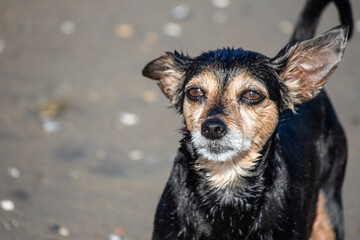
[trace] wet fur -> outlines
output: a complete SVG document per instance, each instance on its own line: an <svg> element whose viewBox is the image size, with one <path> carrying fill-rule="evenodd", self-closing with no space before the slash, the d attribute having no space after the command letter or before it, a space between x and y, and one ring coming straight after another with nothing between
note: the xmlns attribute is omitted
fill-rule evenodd
<svg viewBox="0 0 360 240"><path fill-rule="evenodd" d="M328 98L322 87L336 68L343 54L346 42L348 30L344 27L337 27L314 39L291 42L273 58L269 58L259 53L237 49L224 48L204 53L195 58L176 52L167 54L149 63L142 72L145 76L157 80L160 88L169 99L173 108L184 116L183 138L169 179L159 203L155 218L153 240L176 239L208 240L227 239L319 239L323 236L344 239L341 194L341 190L347 155L345 135ZM215 118L223 121L228 129L226 135L217 140L206 139L201 133L201 125L206 120ZM263 95L263 100L254 104L244 100L242 96L248 89L254 89ZM193 101L186 96L186 91L194 86L202 89L205 96L198 101Z"/></svg>

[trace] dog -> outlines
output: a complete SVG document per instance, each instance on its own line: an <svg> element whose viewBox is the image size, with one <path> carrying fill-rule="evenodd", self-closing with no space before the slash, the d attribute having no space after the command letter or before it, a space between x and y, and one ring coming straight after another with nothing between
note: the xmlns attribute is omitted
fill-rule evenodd
<svg viewBox="0 0 360 240"><path fill-rule="evenodd" d="M343 55L348 36L352 28L351 4L346 0L335 0L342 22L351 27L338 26L317 37L313 38L320 14L329 0L308 0L290 41L275 57L270 58L256 52L240 49L226 48L205 52L194 58L176 51L167 53L149 63L143 70L143 75L157 81L160 88L176 110L184 116L183 138L169 179L158 205L154 223L153 240L182 239L192 240L287 239L344 239L344 233L341 191L347 157L346 137L323 87L338 65Z"/></svg>

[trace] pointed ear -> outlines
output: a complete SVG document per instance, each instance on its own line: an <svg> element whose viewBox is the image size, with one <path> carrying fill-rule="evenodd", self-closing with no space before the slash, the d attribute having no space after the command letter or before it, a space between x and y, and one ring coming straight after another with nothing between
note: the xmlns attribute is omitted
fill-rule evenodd
<svg viewBox="0 0 360 240"><path fill-rule="evenodd" d="M272 61L273 66L276 68L279 76L285 83L288 89L289 104L288 108L293 109L293 105L304 103L314 98L320 91L330 76L335 70L339 63L344 53L347 38L348 28L339 26L315 38L301 42L285 47Z"/></svg>
<svg viewBox="0 0 360 240"><path fill-rule="evenodd" d="M159 87L167 98L170 99L172 105L175 106L178 104L180 98L182 83L183 85L184 72L176 62L176 58L175 54L169 52L164 55L152 61L145 66L142 72L143 76L147 77L154 80L159 80L158 85Z"/></svg>

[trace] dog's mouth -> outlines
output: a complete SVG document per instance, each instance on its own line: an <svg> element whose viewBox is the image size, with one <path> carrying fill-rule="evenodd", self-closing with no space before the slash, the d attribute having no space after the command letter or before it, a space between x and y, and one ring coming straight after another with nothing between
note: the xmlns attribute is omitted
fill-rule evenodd
<svg viewBox="0 0 360 240"><path fill-rule="evenodd" d="M210 152L214 154L222 154L222 153L230 151L234 151L234 148L230 146L223 146L225 145L221 143L221 140L205 140L201 145L200 143L198 147L202 149L206 149Z"/></svg>
<svg viewBox="0 0 360 240"><path fill-rule="evenodd" d="M212 140L203 137L200 131L196 131L192 133L192 142L196 149L196 150L200 157L213 161L222 161L222 162L230 160L234 157L244 152L249 150L251 146L251 139L243 136L242 134L234 132L229 132L224 136L220 139Z"/></svg>

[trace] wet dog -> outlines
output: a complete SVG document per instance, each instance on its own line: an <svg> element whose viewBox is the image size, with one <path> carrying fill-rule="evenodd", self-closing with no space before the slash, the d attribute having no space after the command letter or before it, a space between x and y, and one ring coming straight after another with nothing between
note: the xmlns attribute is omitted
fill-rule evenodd
<svg viewBox="0 0 360 240"><path fill-rule="evenodd" d="M348 35L348 27L337 27L315 38L311 38L314 33L320 13L329 1L321 0L310 0L303 11L291 41L273 59L255 52L229 48L206 52L195 58L176 52L166 54L148 64L143 71L144 76L157 80L160 88L176 110L184 116L184 135L169 179L158 206L154 226L153 240L173 239L201 239L205 240L244 239L344 239L341 193L347 155L346 138L329 100L322 88L338 65L343 55ZM343 23L351 23L351 14L349 2L344 0L337 2Z"/></svg>

